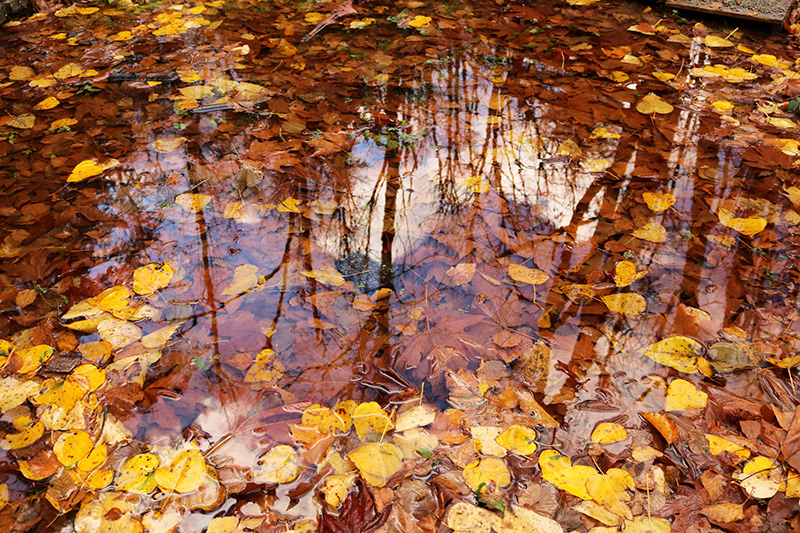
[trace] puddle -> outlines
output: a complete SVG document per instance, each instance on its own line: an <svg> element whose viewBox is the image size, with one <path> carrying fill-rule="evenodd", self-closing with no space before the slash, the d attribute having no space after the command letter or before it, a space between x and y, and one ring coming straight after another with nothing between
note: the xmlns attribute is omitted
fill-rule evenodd
<svg viewBox="0 0 800 533"><path fill-rule="evenodd" d="M470 439L476 425L504 429L516 423L536 428L538 445L588 466L668 471L672 492L692 481L686 472L719 463L728 475L738 467L713 455L691 456L647 416L664 412L668 389L679 377L701 390L771 407L758 414L785 434L797 402L791 377L800 336L796 322L797 122L791 112L768 103L793 97L795 69L780 37L693 25L636 4L486 6L461 3L364 6L302 41L334 6L326 3L153 3L135 9L70 7L5 28L1 81L6 115L0 122L2 243L0 335L20 351L45 344L55 349L41 367L12 355L5 363L3 388L36 387L19 402L4 404L6 433L20 416L46 420L46 437L1 454L11 503L0 517L43 529L85 525L97 492L128 521L163 519L152 510L176 513L180 531L199 531L210 523L206 514L235 516L255 527L313 527L298 520L338 520L317 491L334 462L360 445L353 433L303 441L297 426L310 406L376 402L391 415L423 402L436 412L437 456L406 456L409 479L426 479L444 491L446 466L457 475L479 456ZM568 494L545 481L536 457L509 458L514 485L484 501L459 480L457 494L481 505L507 500L548 514L566 527L587 529ZM164 466L182 451L198 449L213 472L198 491L130 490L112 473L138 454L155 453ZM756 419L751 403L737 411L730 403L673 417L693 449L706 432L755 442L758 430L739 435L737 417ZM86 472L52 455L53 444L80 432L107 443L110 457ZM252 477L260 458L281 444L302 451L302 471L283 483ZM100 384L66 406L36 395L39 388L63 387L86 362L106 371ZM592 434L601 422L622 424L629 436L604 451ZM654 511L679 530L697 515L665 505ZM77 477L111 468L106 485ZM653 348L656 342L681 336L684 348ZM47 501L21 519L25 510L43 491ZM649 460L631 459L630 450L655 450ZM19 462L39 467L33 477L20 474ZM644 513L634 497L629 520Z"/></svg>

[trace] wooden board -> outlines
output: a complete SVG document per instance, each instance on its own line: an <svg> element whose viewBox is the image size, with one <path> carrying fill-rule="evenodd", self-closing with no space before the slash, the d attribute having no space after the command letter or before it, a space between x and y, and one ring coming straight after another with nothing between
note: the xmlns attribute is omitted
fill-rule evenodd
<svg viewBox="0 0 800 533"><path fill-rule="evenodd" d="M667 0L666 6L670 8L690 10L763 22L774 24L782 24L790 12L792 0Z"/></svg>

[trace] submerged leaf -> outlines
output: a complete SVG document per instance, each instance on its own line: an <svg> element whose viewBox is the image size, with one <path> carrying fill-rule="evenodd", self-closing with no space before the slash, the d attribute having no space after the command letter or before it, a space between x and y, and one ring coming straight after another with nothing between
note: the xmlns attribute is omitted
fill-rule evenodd
<svg viewBox="0 0 800 533"><path fill-rule="evenodd" d="M698 357L703 348L703 344L689 337L681 336L674 336L662 340L648 346L642 353L648 357L659 363L673 368L682 372L691 373L696 372Z"/></svg>
<svg viewBox="0 0 800 533"><path fill-rule="evenodd" d="M290 446L286 445L279 445L274 447L259 458L258 465L252 473L252 477L253 481L261 483L287 483L295 479L299 474L300 469L298 455L296 451Z"/></svg>
<svg viewBox="0 0 800 533"><path fill-rule="evenodd" d="M388 480L402 468L403 462L403 454L399 447L390 443L368 443L360 446L347 456L356 467L368 485L379 487L385 486Z"/></svg>
<svg viewBox="0 0 800 533"><path fill-rule="evenodd" d="M605 305L613 312L636 316L645 311L647 305L645 299L640 295L636 293L617 293L601 297Z"/></svg>

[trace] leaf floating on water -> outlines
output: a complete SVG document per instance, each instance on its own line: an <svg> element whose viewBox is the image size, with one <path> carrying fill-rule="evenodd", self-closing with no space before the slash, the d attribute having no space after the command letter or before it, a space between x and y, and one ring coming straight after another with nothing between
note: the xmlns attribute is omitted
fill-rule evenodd
<svg viewBox="0 0 800 533"><path fill-rule="evenodd" d="M645 299L640 295L636 293L619 293L603 296L601 298L610 311L628 315L637 316L644 312L647 305Z"/></svg>
<svg viewBox="0 0 800 533"><path fill-rule="evenodd" d="M166 287L170 282L174 274L173 269L168 265L149 264L135 270L133 274L133 291L140 295L147 295L152 294L156 291Z"/></svg>
<svg viewBox="0 0 800 533"><path fill-rule="evenodd" d="M572 465L570 459L553 450L544 450L539 457L539 463L542 473L542 478L556 486L558 488L585 500L590 500L592 499L586 488L586 483L589 478L597 473L595 469L591 467L580 465Z"/></svg>
<svg viewBox="0 0 800 533"><path fill-rule="evenodd" d="M533 454L537 448L535 441L537 437L535 430L519 424L514 424L500 434L495 439L498 444L509 451L520 455L527 456Z"/></svg>
<svg viewBox="0 0 800 533"><path fill-rule="evenodd" d="M620 261L615 266L614 282L617 287L626 287L645 276L649 271L647 270L637 271L635 263L631 261Z"/></svg>
<svg viewBox="0 0 800 533"><path fill-rule="evenodd" d="M513 264L508 267L508 276L513 280L520 283L526 283L534 285L544 284L551 277L541 270L529 268L518 264Z"/></svg>
<svg viewBox="0 0 800 533"><path fill-rule="evenodd" d="M761 217L756 216L744 218L737 218L730 210L720 207L717 213L721 224L747 236L752 236L764 230L767 224L767 220Z"/></svg>
<svg viewBox="0 0 800 533"><path fill-rule="evenodd" d="M327 266L320 269L309 271L303 271L302 274L307 277L314 279L320 283L335 287L344 286L345 280L341 273L329 266Z"/></svg>
<svg viewBox="0 0 800 533"><path fill-rule="evenodd" d="M756 456L745 464L741 473L734 473L733 477L738 480L739 484L744 488L749 497L761 499L769 499L777 493L781 486L782 476L780 466L776 464L774 460L763 456Z"/></svg>
<svg viewBox="0 0 800 533"><path fill-rule="evenodd" d="M649 93L637 103L636 108L638 112L646 115L659 114L670 114L674 109L672 105L666 102L659 96L653 93Z"/></svg>
<svg viewBox="0 0 800 533"><path fill-rule="evenodd" d="M627 431L623 426L617 423L602 422L595 428L591 435L591 442L599 444L606 444L621 441L627 438Z"/></svg>
<svg viewBox="0 0 800 533"><path fill-rule="evenodd" d="M115 159L111 159L101 164L93 160L86 160L82 161L75 166L67 179L67 183L74 183L83 181L91 177L99 175L104 171L119 165L119 162Z"/></svg>
<svg viewBox="0 0 800 533"><path fill-rule="evenodd" d="M234 271L233 280L222 292L223 295L238 295L247 292L253 288L259 283L260 279L257 266L249 264L244 264L237 267Z"/></svg>
<svg viewBox="0 0 800 533"><path fill-rule="evenodd" d="M134 456L127 460L120 469L117 481L117 490L145 494L149 493L156 489L157 485L153 475L160 463L159 459L156 455L149 453Z"/></svg>
<svg viewBox="0 0 800 533"><path fill-rule="evenodd" d="M53 451L57 459L66 467L70 467L74 466L82 459L89 455L93 447L93 441L90 435L84 431L75 432L62 434L53 446Z"/></svg>
<svg viewBox="0 0 800 533"><path fill-rule="evenodd" d="M255 361L248 370L245 376L245 383L259 384L263 386L274 386L282 377L286 367L279 361L275 359L275 351L267 348L257 354Z"/></svg>
<svg viewBox="0 0 800 533"><path fill-rule="evenodd" d="M185 194L180 194L175 197L175 202L182 207L184 211L191 213L197 213L201 211L211 202L212 198L210 195L194 193L183 193Z"/></svg>
<svg viewBox="0 0 800 533"><path fill-rule="evenodd" d="M657 243L662 243L666 241L666 228L658 222L650 222L643 227L632 232L633 236L646 241Z"/></svg>
<svg viewBox="0 0 800 533"><path fill-rule="evenodd" d="M746 448L728 440L713 434L706 434L706 438L709 444L709 450L712 455L718 455L724 452L728 452L737 457L739 461L747 460L751 455L750 451Z"/></svg>
<svg viewBox="0 0 800 533"><path fill-rule="evenodd" d="M659 193L643 192L643 199L651 211L658 212L665 211L676 202L676 197L669 193Z"/></svg>
<svg viewBox="0 0 800 533"><path fill-rule="evenodd" d="M702 408L706 407L708 396L705 392L697 390L693 384L683 379L674 379L668 387L666 400L665 411L681 411L694 408Z"/></svg>
<svg viewBox="0 0 800 533"><path fill-rule="evenodd" d="M497 492L511 483L511 474L504 460L497 457L486 457L470 464L465 467L463 471L463 477L468 487L475 492L486 491L493 487L495 492Z"/></svg>
<svg viewBox="0 0 800 533"><path fill-rule="evenodd" d="M403 464L403 454L399 447L390 443L368 443L360 446L347 456L357 468L368 485L379 487L385 486L389 479L401 469Z"/></svg>
<svg viewBox="0 0 800 533"><path fill-rule="evenodd" d="M169 466L164 466L155 470L154 477L157 486L166 493L184 493L191 492L199 488L205 480L207 471L205 459L198 449L189 449L180 452L174 457Z"/></svg>
<svg viewBox="0 0 800 533"><path fill-rule="evenodd" d="M389 417L377 402L366 402L358 405L353 412L352 417L352 422L359 439L363 441L366 436L375 433L380 434L384 434L389 430L393 429L394 425Z"/></svg>
<svg viewBox="0 0 800 533"><path fill-rule="evenodd" d="M291 446L285 445L277 445L259 458L257 466L252 473L252 480L259 483L287 483L293 481L299 474L300 470L298 454Z"/></svg>
<svg viewBox="0 0 800 533"><path fill-rule="evenodd" d="M662 340L648 346L642 353L660 364L671 367L679 371L687 373L694 373L697 369L698 356L702 352L704 345L701 343L689 337L681 336L674 336Z"/></svg>
<svg viewBox="0 0 800 533"><path fill-rule="evenodd" d="M174 151L183 145L187 140L186 138L182 137L174 137L166 139L157 139L153 142L153 146L156 152L161 153L169 153Z"/></svg>

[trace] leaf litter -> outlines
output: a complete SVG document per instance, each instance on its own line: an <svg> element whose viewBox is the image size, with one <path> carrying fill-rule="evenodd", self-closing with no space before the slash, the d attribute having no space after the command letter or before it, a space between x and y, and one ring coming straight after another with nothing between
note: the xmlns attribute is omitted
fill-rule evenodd
<svg viewBox="0 0 800 533"><path fill-rule="evenodd" d="M7 110L0 120L0 177L4 182L0 351L0 453L9 467L0 482L0 523L18 530L133 531L438 531L645 531L800 530L800 403L795 387L800 335L796 309L798 204L797 73L786 36L760 34L758 27L729 31L630 2L584 0L524 4L277 4L219 1L71 6L6 24L0 84Z"/></svg>

